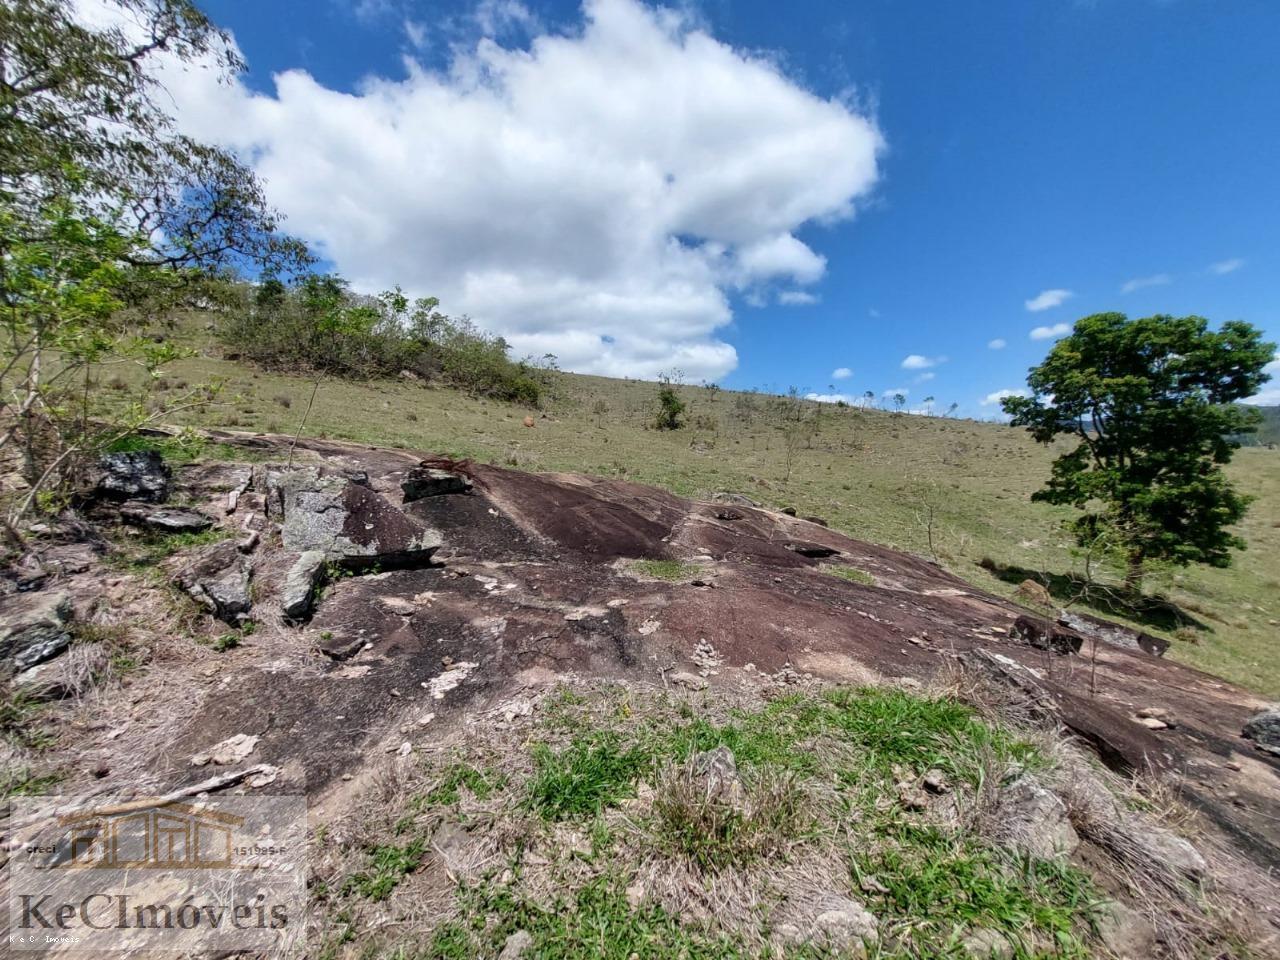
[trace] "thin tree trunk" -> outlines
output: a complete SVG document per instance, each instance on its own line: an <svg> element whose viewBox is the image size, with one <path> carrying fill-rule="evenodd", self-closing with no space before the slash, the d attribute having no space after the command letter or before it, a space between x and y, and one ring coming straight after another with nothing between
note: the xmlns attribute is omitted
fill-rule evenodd
<svg viewBox="0 0 1280 960"><path fill-rule="evenodd" d="M1141 592L1144 578L1144 556L1140 553L1131 553L1128 558L1128 563L1124 582L1126 587L1135 592Z"/></svg>

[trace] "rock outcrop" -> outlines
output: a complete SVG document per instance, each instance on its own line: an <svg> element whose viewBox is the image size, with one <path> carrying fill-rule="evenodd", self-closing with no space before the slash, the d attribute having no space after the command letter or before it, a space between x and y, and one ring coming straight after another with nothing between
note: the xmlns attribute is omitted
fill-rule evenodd
<svg viewBox="0 0 1280 960"><path fill-rule="evenodd" d="M283 515L281 535L285 549L299 554L315 551L322 552L327 560L351 572L425 565L443 542L438 532L410 517L372 489L339 476L328 475L314 469L303 469L280 475L274 482L275 498Z"/></svg>
<svg viewBox="0 0 1280 960"><path fill-rule="evenodd" d="M161 502L168 498L171 475L170 469L158 452L148 450L105 454L99 462L101 473L96 485L96 494L104 499L119 500L142 500L152 502Z"/></svg>
<svg viewBox="0 0 1280 960"><path fill-rule="evenodd" d="M0 615L0 667L7 674L28 669L53 657L65 650L71 641L70 625L73 617L72 597L67 591L47 589L5 598L4 608Z"/></svg>
<svg viewBox="0 0 1280 960"><path fill-rule="evenodd" d="M175 578L178 584L203 607L218 618L232 625L238 624L246 618L252 606L250 583L253 572L252 562L240 552L233 541L223 541L205 548Z"/></svg>

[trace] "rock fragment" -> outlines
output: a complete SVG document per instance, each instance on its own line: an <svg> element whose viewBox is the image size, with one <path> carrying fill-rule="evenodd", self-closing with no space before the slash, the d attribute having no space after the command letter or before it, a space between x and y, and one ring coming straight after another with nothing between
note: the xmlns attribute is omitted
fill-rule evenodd
<svg viewBox="0 0 1280 960"><path fill-rule="evenodd" d="M99 497L115 500L143 500L153 502L163 502L169 494L171 471L158 452L149 450L105 454L99 461L100 472L95 491Z"/></svg>
<svg viewBox="0 0 1280 960"><path fill-rule="evenodd" d="M282 615L287 619L295 621L304 620L312 613L316 592L324 577L325 563L325 555L323 551L314 550L302 553L292 565L286 576L280 599Z"/></svg>
<svg viewBox="0 0 1280 960"><path fill-rule="evenodd" d="M473 482L467 477L461 474L433 467L419 466L409 470L401 483L402 492L406 503L430 497L454 494L466 494L472 492Z"/></svg>
<svg viewBox="0 0 1280 960"><path fill-rule="evenodd" d="M5 597L4 607L0 614L0 662L4 667L3 673L27 669L55 655L65 649L70 642L70 624L74 615L71 594L62 590L44 590Z"/></svg>

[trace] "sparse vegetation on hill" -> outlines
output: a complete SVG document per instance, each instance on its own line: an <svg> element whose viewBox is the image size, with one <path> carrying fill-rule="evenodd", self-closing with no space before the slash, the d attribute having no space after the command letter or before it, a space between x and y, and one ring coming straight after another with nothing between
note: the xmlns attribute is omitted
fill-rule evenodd
<svg viewBox="0 0 1280 960"><path fill-rule="evenodd" d="M540 365L510 360L506 342L475 327L468 319L452 319L438 310L438 301L429 297L410 302L398 289L373 297L353 294L343 279L330 275L305 275L289 286L270 278L255 287L239 286L240 302L216 327L227 352L272 369L315 373L354 379L402 377L445 383L476 394L537 407L547 386L554 358L544 358Z"/></svg>

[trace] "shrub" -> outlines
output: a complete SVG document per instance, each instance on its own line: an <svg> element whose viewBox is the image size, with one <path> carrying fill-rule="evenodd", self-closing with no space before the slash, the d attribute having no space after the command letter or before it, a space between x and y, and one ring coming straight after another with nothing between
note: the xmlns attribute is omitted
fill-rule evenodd
<svg viewBox="0 0 1280 960"><path fill-rule="evenodd" d="M422 379L442 381L474 394L537 407L549 385L555 359L549 356L538 363L511 360L507 341L479 330L468 318L453 319L438 311L435 297L411 302L398 289L372 297L352 293L344 280L335 276L306 276L288 287L273 278L262 281L247 304L222 326L219 334L227 351L274 369L312 372L357 379L395 376L406 369Z"/></svg>
<svg viewBox="0 0 1280 960"><path fill-rule="evenodd" d="M672 430L679 429L682 425L681 418L685 412L686 406L669 383L663 383L658 392L659 409L656 420L656 425L659 430Z"/></svg>

